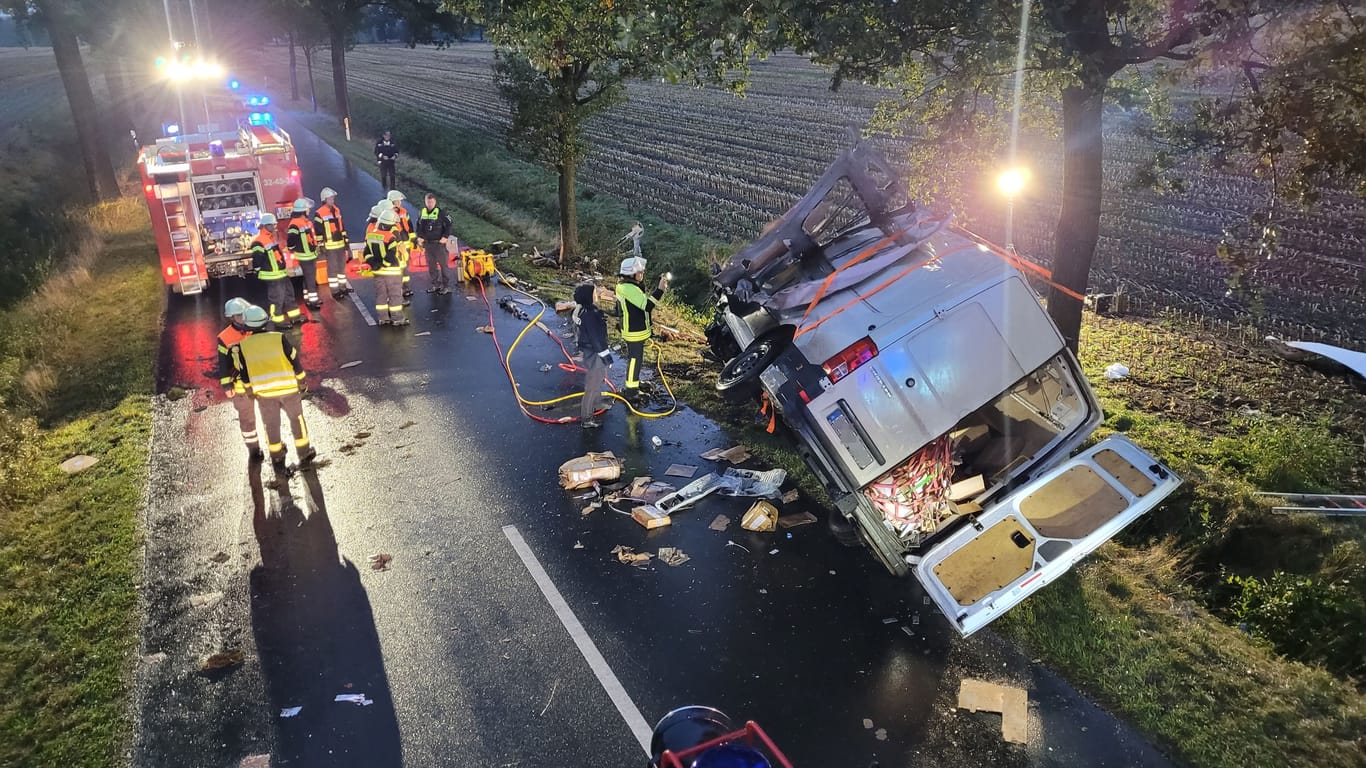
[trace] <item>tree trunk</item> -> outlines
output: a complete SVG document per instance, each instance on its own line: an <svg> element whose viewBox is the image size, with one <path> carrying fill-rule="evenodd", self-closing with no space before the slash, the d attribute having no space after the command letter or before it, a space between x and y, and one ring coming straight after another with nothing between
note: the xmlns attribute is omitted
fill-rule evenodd
<svg viewBox="0 0 1366 768"><path fill-rule="evenodd" d="M1066 89L1063 93L1063 177L1061 210L1055 238L1055 251L1052 267L1054 283L1077 294L1085 295L1098 238L1102 196L1103 160L1102 110L1105 85L1103 78ZM1082 316L1082 301L1054 286L1049 291L1048 310L1070 349L1076 353Z"/></svg>
<svg viewBox="0 0 1366 768"><path fill-rule="evenodd" d="M329 26L330 34L330 49L334 88L335 108L338 118L343 120L349 117L349 102L346 77L345 49L346 45L346 30L339 25Z"/></svg>
<svg viewBox="0 0 1366 768"><path fill-rule="evenodd" d="M68 100L81 151L90 191L96 199L110 199L118 196L119 190L109 152L102 138L97 117L98 111L75 33L68 25L59 4L46 0L39 4L51 42L59 72Z"/></svg>
<svg viewBox="0 0 1366 768"><path fill-rule="evenodd" d="M292 29L288 34L289 46L289 65L291 96L291 100L296 101L299 99L299 93L297 73L295 33Z"/></svg>
<svg viewBox="0 0 1366 768"><path fill-rule="evenodd" d="M560 248L558 262L562 266L570 259L578 256L580 250L577 225L577 208L575 192L575 164L571 162L557 165L558 177L558 198L560 225Z"/></svg>
<svg viewBox="0 0 1366 768"><path fill-rule="evenodd" d="M317 112L317 106L316 89L313 66L313 48L305 45L304 52L307 70L311 107L313 112Z"/></svg>

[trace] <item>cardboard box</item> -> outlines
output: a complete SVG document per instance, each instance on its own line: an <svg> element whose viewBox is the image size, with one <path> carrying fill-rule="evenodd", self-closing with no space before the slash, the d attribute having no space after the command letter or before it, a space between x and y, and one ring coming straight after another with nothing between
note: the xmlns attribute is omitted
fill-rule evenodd
<svg viewBox="0 0 1366 768"><path fill-rule="evenodd" d="M671 520L668 514L652 505L644 505L632 509L632 518L638 523L647 529L659 528L671 525Z"/></svg>
<svg viewBox="0 0 1366 768"><path fill-rule="evenodd" d="M622 462L610 452L590 453L566 462L559 468L560 483L567 491L590 486L595 482L613 481L619 478L622 470Z"/></svg>
<svg viewBox="0 0 1366 768"><path fill-rule="evenodd" d="M980 474L952 484L949 491L948 497L950 501L957 502L972 498L982 493L985 489L984 477Z"/></svg>

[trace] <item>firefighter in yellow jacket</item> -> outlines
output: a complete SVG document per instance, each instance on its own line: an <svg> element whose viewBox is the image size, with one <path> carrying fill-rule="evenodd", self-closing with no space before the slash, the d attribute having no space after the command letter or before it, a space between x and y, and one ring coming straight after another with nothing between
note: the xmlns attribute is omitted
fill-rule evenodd
<svg viewBox="0 0 1366 768"><path fill-rule="evenodd" d="M324 187L319 194L324 203L316 209L313 221L315 234L321 243L324 256L328 265L328 282L333 298L340 299L352 291L346 272L346 263L348 259L349 240L340 209L336 203L337 192L329 187Z"/></svg>
<svg viewBox="0 0 1366 768"><path fill-rule="evenodd" d="M260 312L265 312L241 298L232 298L225 304L224 311L230 322L217 336L217 352L219 380L225 395L233 403L238 419L241 436L248 450L250 460L259 461L264 458L258 442L256 418L256 407L252 399L247 395L245 386L232 361L232 349L252 332L245 324L245 313L253 308Z"/></svg>
<svg viewBox="0 0 1366 768"><path fill-rule="evenodd" d="M288 328L301 319L301 311L297 305L284 253L277 240L277 219L273 213L261 213L259 220L259 232L251 242L250 251L254 270L258 279L265 284L269 303L269 319L273 329Z"/></svg>
<svg viewBox="0 0 1366 768"><path fill-rule="evenodd" d="M246 390L256 401L266 433L271 462L279 469L284 467L286 450L282 440L280 419L282 411L288 417L300 465L307 465L316 457L302 411L302 395L306 390L306 374L299 360L299 352L282 333L262 331L267 322L266 312L258 307L248 307L243 322L252 333L238 342L231 350L233 364Z"/></svg>
<svg viewBox="0 0 1366 768"><path fill-rule="evenodd" d="M402 282L403 266L399 249L399 238L403 237L399 227L397 218L392 208L378 211L375 226L366 234L366 263L373 272L376 295L376 311L378 324L402 326L410 324L403 310Z"/></svg>
<svg viewBox="0 0 1366 768"><path fill-rule="evenodd" d="M642 285L647 261L639 255L622 260L619 271L621 279L615 289L621 326L621 335L626 345L627 369L623 394L630 402L638 400L640 392L640 371L643 364L644 343L652 337L651 313L668 287L668 275L661 277L656 290L649 294L644 293Z"/></svg>
<svg viewBox="0 0 1366 768"><path fill-rule="evenodd" d="M402 305L412 304L410 298L413 294L411 287L411 276L408 270L411 251L417 245L417 237L408 212L403 203L406 198L400 191L390 190L385 198L392 204L399 228L397 235L397 244L402 266Z"/></svg>
<svg viewBox="0 0 1366 768"><path fill-rule="evenodd" d="M312 310L320 309L322 305L318 292L317 269L317 259L321 255L310 211L313 202L306 198L297 198L292 207L292 216L288 223L286 239L286 245L302 269L304 303Z"/></svg>

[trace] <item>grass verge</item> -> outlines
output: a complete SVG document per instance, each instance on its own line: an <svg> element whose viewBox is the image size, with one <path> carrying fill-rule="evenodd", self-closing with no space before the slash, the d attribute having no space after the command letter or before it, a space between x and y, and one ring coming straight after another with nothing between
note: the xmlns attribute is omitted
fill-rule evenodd
<svg viewBox="0 0 1366 768"><path fill-rule="evenodd" d="M89 222L88 232L74 239L74 258L32 295L0 314L0 486L0 634L0 766L117 766L123 761L130 732L131 657L136 645L141 532L138 521L147 477L151 384L162 297L145 210L137 199L124 199L92 208L71 220ZM57 464L76 454L95 456L99 463L79 474L66 475Z"/></svg>

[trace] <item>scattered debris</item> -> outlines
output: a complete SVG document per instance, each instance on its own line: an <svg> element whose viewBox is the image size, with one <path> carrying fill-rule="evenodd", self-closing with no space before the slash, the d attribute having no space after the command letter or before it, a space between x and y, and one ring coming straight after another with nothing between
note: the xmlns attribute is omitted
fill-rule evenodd
<svg viewBox="0 0 1366 768"><path fill-rule="evenodd" d="M630 484L621 487L607 498L611 501L626 500L638 501L647 504L652 504L677 490L668 483L654 481L650 476L640 476L632 480Z"/></svg>
<svg viewBox="0 0 1366 768"><path fill-rule="evenodd" d="M587 516L604 505L602 499L589 504L581 509L580 512L582 516Z"/></svg>
<svg viewBox="0 0 1366 768"><path fill-rule="evenodd" d="M564 300L560 301L557 301L554 307L556 312L561 312L573 310L574 308L578 306L576 302L571 300Z"/></svg>
<svg viewBox="0 0 1366 768"><path fill-rule="evenodd" d="M392 555L385 553L380 553L369 556L368 560L373 571L386 571L393 559Z"/></svg>
<svg viewBox="0 0 1366 768"><path fill-rule="evenodd" d="M747 554L751 551L746 547L736 543L732 540L728 540L726 546L727 547L735 547L744 550Z"/></svg>
<svg viewBox="0 0 1366 768"><path fill-rule="evenodd" d="M885 625L895 624L899 622L899 618L894 617L883 618L882 623Z"/></svg>
<svg viewBox="0 0 1366 768"><path fill-rule="evenodd" d="M770 550L768 554L770 555L774 555L778 554L780 550L777 548L773 548L775 549Z"/></svg>
<svg viewBox="0 0 1366 768"><path fill-rule="evenodd" d="M346 369L360 365L364 361L360 360L354 360L345 363L339 366L340 369Z"/></svg>
<svg viewBox="0 0 1366 768"><path fill-rule="evenodd" d="M715 531L722 532L726 530L732 521L727 515L720 514L710 523L709 528Z"/></svg>
<svg viewBox="0 0 1366 768"><path fill-rule="evenodd" d="M1118 363L1112 363L1104 369L1104 375L1106 379L1113 380L1119 380L1128 377L1130 373L1130 369L1125 365Z"/></svg>
<svg viewBox="0 0 1366 768"><path fill-rule="evenodd" d="M864 718L862 722L863 722L863 727L867 730L872 730L874 727L874 721L868 718Z"/></svg>
<svg viewBox="0 0 1366 768"><path fill-rule="evenodd" d="M559 467L560 483L567 491L586 487L600 480L615 481L621 474L622 462L610 452L592 452L566 462Z"/></svg>
<svg viewBox="0 0 1366 768"><path fill-rule="evenodd" d="M914 632L910 626L902 625L900 630L909 637L914 638Z"/></svg>
<svg viewBox="0 0 1366 768"><path fill-rule="evenodd" d="M291 718L296 716L302 711L302 706L296 706L294 707L282 708L280 714L280 718Z"/></svg>
<svg viewBox="0 0 1366 768"><path fill-rule="evenodd" d="M213 592L194 595L188 599L192 607L212 607L221 601L224 596L222 592Z"/></svg>
<svg viewBox="0 0 1366 768"><path fill-rule="evenodd" d="M83 454L74 456L62 462L59 466L61 470L68 474L75 474L83 471L95 465L99 460L98 458Z"/></svg>
<svg viewBox="0 0 1366 768"><path fill-rule="evenodd" d="M360 693L350 693L346 694L339 694L334 697L334 702L354 703L360 706L368 706L374 703L373 700Z"/></svg>
<svg viewBox="0 0 1366 768"><path fill-rule="evenodd" d="M245 653L238 648L212 654L203 660L200 666L201 671L212 671L240 665L245 661Z"/></svg>
<svg viewBox="0 0 1366 768"><path fill-rule="evenodd" d="M783 528L792 528L816 522L817 518L811 513L803 510L802 512L780 516L777 520L778 525Z"/></svg>
<svg viewBox="0 0 1366 768"><path fill-rule="evenodd" d="M465 296L466 301L476 301L477 299L476 297L470 296ZM432 310L435 311L437 310Z"/></svg>
<svg viewBox="0 0 1366 768"><path fill-rule="evenodd" d="M744 529L757 532L766 532L775 530L778 517L777 509L770 503L766 501L757 501L744 514L741 520L741 525Z"/></svg>
<svg viewBox="0 0 1366 768"><path fill-rule="evenodd" d="M797 502L800 497L800 493L798 489L793 489L783 494L781 501L786 504Z"/></svg>
<svg viewBox="0 0 1366 768"><path fill-rule="evenodd" d="M957 708L974 711L999 712L1002 716L1002 736L1006 741L1021 744L1027 743L1027 694L1024 689L1012 686L1004 686L976 679L961 679Z"/></svg>
<svg viewBox="0 0 1366 768"><path fill-rule="evenodd" d="M579 550L584 549L584 545L580 541L576 540L575 545L574 543L573 549Z"/></svg>
<svg viewBox="0 0 1366 768"><path fill-rule="evenodd" d="M422 337L431 335L431 331L425 331L421 332L415 333L415 337Z"/></svg>
<svg viewBox="0 0 1366 768"><path fill-rule="evenodd" d="M269 754L261 754L244 757L239 764L238 768L271 768L271 759Z"/></svg>
<svg viewBox="0 0 1366 768"><path fill-rule="evenodd" d="M231 557L225 552L220 551L208 558L212 562L218 564L222 564L228 561Z"/></svg>
<svg viewBox="0 0 1366 768"><path fill-rule="evenodd" d="M556 679L554 683L546 704L539 716L544 716L550 707L558 687L559 679Z"/></svg>
<svg viewBox="0 0 1366 768"><path fill-rule="evenodd" d="M888 736L885 728L878 728L874 733L875 738L880 741L886 741Z"/></svg>
<svg viewBox="0 0 1366 768"><path fill-rule="evenodd" d="M1316 356L1324 357L1353 371L1360 376L1366 377L1366 352L1355 351L1332 345L1316 342L1293 341L1284 342L1273 336L1268 336L1265 340L1278 355L1297 362L1308 362Z"/></svg>
<svg viewBox="0 0 1366 768"><path fill-rule="evenodd" d="M413 426L417 425L417 422L409 420L399 426L398 429L405 430ZM401 446L395 446L395 448L407 447L406 446Z"/></svg>
<svg viewBox="0 0 1366 768"><path fill-rule="evenodd" d="M731 467L721 476L726 487L720 490L721 495L755 497L780 498L779 488L786 479L786 470L776 469L765 471L748 470Z"/></svg>
<svg viewBox="0 0 1366 768"><path fill-rule="evenodd" d="M371 435L371 433L367 431L357 432L353 437L357 440L363 440L369 438Z"/></svg>
<svg viewBox="0 0 1366 768"><path fill-rule="evenodd" d="M661 547L658 552L658 558L667 565L674 566L679 566L689 561L690 557L680 549L671 547Z"/></svg>
<svg viewBox="0 0 1366 768"><path fill-rule="evenodd" d="M646 504L633 509L631 515L634 520L647 529L653 529L671 525L669 514L660 510L655 506Z"/></svg>
<svg viewBox="0 0 1366 768"><path fill-rule="evenodd" d="M481 333L492 334L495 332L493 326L487 325L477 326L476 331Z"/></svg>
<svg viewBox="0 0 1366 768"><path fill-rule="evenodd" d="M664 474L667 476L674 476L678 477L691 478L697 474L698 467L689 465L673 464L666 469Z"/></svg>
<svg viewBox="0 0 1366 768"><path fill-rule="evenodd" d="M752 457L747 448L742 445L738 445L724 449L712 449L700 454L700 458L716 461L726 461L732 464L740 464Z"/></svg>
<svg viewBox="0 0 1366 768"><path fill-rule="evenodd" d="M618 545L611 551L621 563L636 566L645 565L654 556L647 552L641 553L636 553L633 548L622 545Z"/></svg>
<svg viewBox="0 0 1366 768"><path fill-rule="evenodd" d="M165 661L167 657L163 651L145 655L141 657L142 662L148 665L152 665L159 664Z"/></svg>
<svg viewBox="0 0 1366 768"><path fill-rule="evenodd" d="M662 439L658 436L651 436L651 442L655 449L659 449L663 444Z"/></svg>
<svg viewBox="0 0 1366 768"><path fill-rule="evenodd" d="M544 373L545 372L549 372L553 370L553 366L547 363L540 365L539 367L539 371Z"/></svg>

